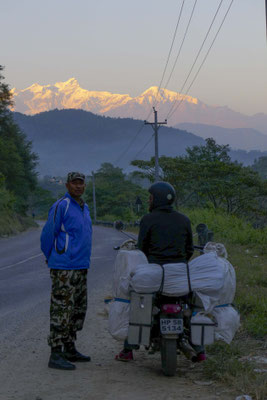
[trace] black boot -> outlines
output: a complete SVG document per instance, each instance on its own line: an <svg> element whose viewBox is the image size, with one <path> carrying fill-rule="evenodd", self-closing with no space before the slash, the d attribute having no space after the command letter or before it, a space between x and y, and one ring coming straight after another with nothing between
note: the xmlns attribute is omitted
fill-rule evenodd
<svg viewBox="0 0 267 400"><path fill-rule="evenodd" d="M66 343L64 346L64 356L68 361L77 362L87 362L91 361L91 360L90 356L87 356L80 353L76 350L74 342L69 342L71 343Z"/></svg>
<svg viewBox="0 0 267 400"><path fill-rule="evenodd" d="M72 370L76 369L76 366L72 364L66 359L62 350L61 346L59 346L51 349L51 353L48 365L49 368L59 369L66 370Z"/></svg>

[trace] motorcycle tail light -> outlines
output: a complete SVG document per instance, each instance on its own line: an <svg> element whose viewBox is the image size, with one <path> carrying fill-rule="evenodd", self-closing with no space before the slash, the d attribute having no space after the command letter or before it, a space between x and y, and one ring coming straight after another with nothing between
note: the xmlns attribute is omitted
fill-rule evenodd
<svg viewBox="0 0 267 400"><path fill-rule="evenodd" d="M168 314L177 313L181 312L182 308L179 304L166 304L162 305L162 311Z"/></svg>

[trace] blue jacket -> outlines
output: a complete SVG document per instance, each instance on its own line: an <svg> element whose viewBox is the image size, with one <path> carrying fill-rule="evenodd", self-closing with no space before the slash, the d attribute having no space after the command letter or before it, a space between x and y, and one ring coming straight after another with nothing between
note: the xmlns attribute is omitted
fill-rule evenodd
<svg viewBox="0 0 267 400"><path fill-rule="evenodd" d="M67 193L63 198L54 203L49 212L48 219L41 233L41 248L48 262L48 267L55 269L85 269L89 268L90 264L92 237L92 225L88 206L85 203L83 211L79 204Z"/></svg>

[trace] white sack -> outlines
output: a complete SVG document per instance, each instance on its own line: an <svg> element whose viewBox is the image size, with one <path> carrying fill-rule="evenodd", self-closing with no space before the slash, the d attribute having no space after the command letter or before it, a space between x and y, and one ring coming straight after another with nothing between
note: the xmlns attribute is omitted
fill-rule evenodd
<svg viewBox="0 0 267 400"><path fill-rule="evenodd" d="M114 272L113 277L113 296L128 299L129 297L129 291L130 275L135 268L139 264L148 264L147 258L144 253L139 250L120 250L117 255L115 262Z"/></svg>
<svg viewBox="0 0 267 400"><path fill-rule="evenodd" d="M160 289L162 278L162 274L163 274L161 266L157 264L150 264L141 264L137 265L135 269L131 272L130 283L130 288L138 293L152 293L156 292Z"/></svg>
<svg viewBox="0 0 267 400"><path fill-rule="evenodd" d="M215 308L212 312L212 314L215 318L218 325L215 328L215 340L222 340L229 344L230 344L234 336L240 325L240 316L236 309L231 306L227 306L225 307L221 307Z"/></svg>
<svg viewBox="0 0 267 400"><path fill-rule="evenodd" d="M220 260L222 261L224 269L225 277L223 288L220 292L219 305L223 304L232 303L234 299L236 288L236 278L235 271L233 267L227 259L228 255L225 246L221 243L212 242L208 242L204 248L204 254L212 252L216 253Z"/></svg>
<svg viewBox="0 0 267 400"><path fill-rule="evenodd" d="M189 262L189 272L192 292L195 292L205 310L209 312L217 305L228 303L232 303L235 293L235 271L229 262L224 258L220 257L213 251L200 256ZM162 272L162 268L156 264L141 264L134 267L131 273L130 285L133 290L140 293L152 293L157 291L161 288ZM181 263L175 264L165 264L163 267L165 272L164 277L163 294L171 296L182 296L189 293L187 270L186 264Z"/></svg>
<svg viewBox="0 0 267 400"><path fill-rule="evenodd" d="M233 267L228 260L224 259L222 259L223 265L224 263L224 268L225 278L223 287L220 292L219 301L219 305L226 304L230 303L229 304L233 303L234 297L235 297L236 285L236 276L235 271Z"/></svg>
<svg viewBox="0 0 267 400"><path fill-rule="evenodd" d="M113 338L119 341L123 341L127 338L129 325L129 321L130 303L128 303L117 301L113 301L110 303L109 312L108 329L109 333L113 336Z"/></svg>

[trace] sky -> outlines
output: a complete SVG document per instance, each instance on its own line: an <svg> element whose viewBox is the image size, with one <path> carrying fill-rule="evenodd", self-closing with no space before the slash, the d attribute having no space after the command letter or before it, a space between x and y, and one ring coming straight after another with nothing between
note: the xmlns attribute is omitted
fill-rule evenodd
<svg viewBox="0 0 267 400"><path fill-rule="evenodd" d="M44 85L67 80L75 76L82 88L89 90L108 91L115 93L128 94L133 97L139 95L151 86L159 86L168 57L183 0L45 0L0 0L0 33L1 37L0 64L5 66L4 75L11 88L23 89L37 83ZM196 80L187 93L210 105L228 106L234 110L249 115L262 112L267 114L267 45L266 41L264 0L234 0L232 7L210 52ZM214 37L232 0L198 0L175 70L167 87L165 85L183 38L192 8L195 0L184 0L184 6L162 87L175 91L180 92L210 25L213 17L221 1L222 5L193 72L182 92L186 92Z"/></svg>

